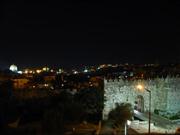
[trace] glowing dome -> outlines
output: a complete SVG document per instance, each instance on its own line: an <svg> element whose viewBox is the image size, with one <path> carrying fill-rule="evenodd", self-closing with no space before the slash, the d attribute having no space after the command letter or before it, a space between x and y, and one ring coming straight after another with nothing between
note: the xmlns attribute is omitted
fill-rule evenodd
<svg viewBox="0 0 180 135"><path fill-rule="evenodd" d="M18 70L17 66L13 64L13 65L10 66L9 70L11 70L13 72L17 72Z"/></svg>

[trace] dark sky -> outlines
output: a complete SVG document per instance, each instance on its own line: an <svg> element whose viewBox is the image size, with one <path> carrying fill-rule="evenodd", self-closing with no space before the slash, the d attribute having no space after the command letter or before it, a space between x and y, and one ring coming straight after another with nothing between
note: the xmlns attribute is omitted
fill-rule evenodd
<svg viewBox="0 0 180 135"><path fill-rule="evenodd" d="M180 49L179 26L180 22L179 18L180 12L180 7L179 2L170 0L169 1L165 0L152 2L144 0L144 2L132 0L119 1L119 3L114 3L110 1L97 3L92 1L76 0L77 1L62 0L58 3L50 2L37 3L32 1L18 0L12 2L4 0L1 5L1 20L0 33L2 34L0 42L0 64L3 65L14 63L21 66L32 66L41 65L60 66L71 67L72 65L77 66L86 64L111 63L122 63L126 62L131 63L149 63L158 62L162 63L175 62L180 62Z"/></svg>

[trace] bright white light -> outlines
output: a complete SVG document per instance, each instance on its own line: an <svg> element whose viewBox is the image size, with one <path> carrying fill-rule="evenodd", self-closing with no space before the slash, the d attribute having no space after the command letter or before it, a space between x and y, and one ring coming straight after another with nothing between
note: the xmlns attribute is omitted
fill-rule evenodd
<svg viewBox="0 0 180 135"><path fill-rule="evenodd" d="M17 72L18 70L17 66L15 65L11 65L9 69L10 70L13 72Z"/></svg>
<svg viewBox="0 0 180 135"><path fill-rule="evenodd" d="M20 74L24 73L21 71L16 72L19 74Z"/></svg>
<svg viewBox="0 0 180 135"><path fill-rule="evenodd" d="M135 114L139 115L140 113L136 110L134 110L134 114Z"/></svg>
<svg viewBox="0 0 180 135"><path fill-rule="evenodd" d="M89 71L86 69L83 71L86 73Z"/></svg>
<svg viewBox="0 0 180 135"><path fill-rule="evenodd" d="M131 121L129 120L127 120L127 124L128 126L131 125Z"/></svg>
<svg viewBox="0 0 180 135"><path fill-rule="evenodd" d="M78 72L76 71L72 72L75 74L78 74Z"/></svg>

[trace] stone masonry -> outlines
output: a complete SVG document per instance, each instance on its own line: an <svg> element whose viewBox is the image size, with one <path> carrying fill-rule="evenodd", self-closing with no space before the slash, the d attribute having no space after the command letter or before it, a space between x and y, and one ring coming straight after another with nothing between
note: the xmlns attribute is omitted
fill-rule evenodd
<svg viewBox="0 0 180 135"><path fill-rule="evenodd" d="M148 111L149 107L149 93L146 91L138 91L136 87L139 84L141 84L151 91L152 96L151 105L151 112L154 112L155 109L169 112L173 112L175 113L180 111L180 78L172 77L168 77L166 78L157 78L150 80L129 80L131 81L121 79L117 80L104 80L104 93L105 101L104 103L103 118L106 119L108 115L109 111L115 107L115 103L122 103L124 102L132 104L133 108L138 108L142 110L140 111Z"/></svg>

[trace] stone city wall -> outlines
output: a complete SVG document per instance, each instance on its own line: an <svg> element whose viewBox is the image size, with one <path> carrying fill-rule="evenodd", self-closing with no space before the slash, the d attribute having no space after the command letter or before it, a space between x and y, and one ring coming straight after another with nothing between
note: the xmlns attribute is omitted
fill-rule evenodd
<svg viewBox="0 0 180 135"><path fill-rule="evenodd" d="M151 91L151 110L153 113L155 109L160 110L173 112L177 112L180 111L180 78L172 77L168 77L166 78L156 78L152 80L129 80L131 81L121 79L117 80L104 80L104 94L105 100L104 104L103 117L107 118L109 111L115 107L115 103L122 103L124 102L131 103L133 107L137 106L141 108L141 111L148 111L149 107L149 92L145 91L138 91L136 87L139 84L141 84ZM137 104L136 100L137 102L138 100L138 106Z"/></svg>

